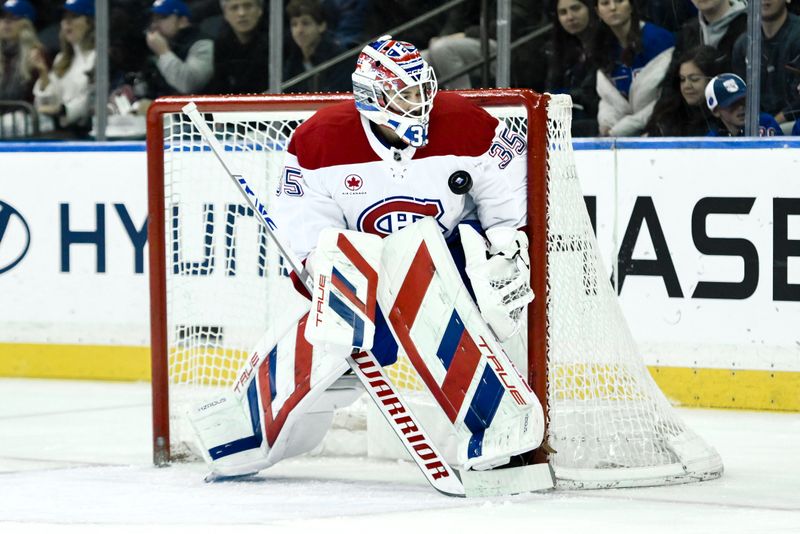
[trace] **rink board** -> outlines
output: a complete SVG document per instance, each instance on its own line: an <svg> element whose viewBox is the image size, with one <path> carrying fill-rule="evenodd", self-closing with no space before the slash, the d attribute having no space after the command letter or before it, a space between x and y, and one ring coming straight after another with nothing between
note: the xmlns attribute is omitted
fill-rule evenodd
<svg viewBox="0 0 800 534"><path fill-rule="evenodd" d="M618 266L616 278L626 269L620 299L634 335L656 380L669 397L684 405L800 410L800 336L794 326L800 318L800 258L796 252L800 238L800 185L800 139L765 140L580 140L575 143L578 170L607 267ZM144 225L147 211L144 143L10 143L0 145L1 203L12 208L0 245L0 375L135 380L149 379L149 322ZM716 247L714 255L701 252Z"/></svg>

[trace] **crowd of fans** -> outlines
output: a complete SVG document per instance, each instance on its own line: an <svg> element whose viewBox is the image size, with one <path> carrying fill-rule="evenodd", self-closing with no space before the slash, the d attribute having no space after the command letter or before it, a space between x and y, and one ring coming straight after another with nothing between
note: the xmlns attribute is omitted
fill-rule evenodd
<svg viewBox="0 0 800 534"><path fill-rule="evenodd" d="M512 51L512 86L571 95L574 104L573 134L584 136L737 136L743 133L746 87L744 83L748 45L746 0L548 0L512 0L512 40L552 22L552 30ZM255 0L110 0L110 82L109 109L112 115L142 118L154 97L175 94L235 94L267 92L269 83L268 4ZM94 0L0 0L0 120L5 102L29 102L38 111L42 136L84 137L91 127L94 97ZM446 0L285 0L282 80L289 81L371 38L444 4ZM761 135L800 134L800 17L793 13L791 0L762 0ZM394 36L416 44L433 67L444 89L471 88L483 83L479 69L464 74L465 67L481 59L480 0L468 0L463 4L422 22ZM355 55L289 86L287 92L350 91ZM495 51L494 18L490 20L489 48ZM488 16L496 14L496 4L489 1Z"/></svg>

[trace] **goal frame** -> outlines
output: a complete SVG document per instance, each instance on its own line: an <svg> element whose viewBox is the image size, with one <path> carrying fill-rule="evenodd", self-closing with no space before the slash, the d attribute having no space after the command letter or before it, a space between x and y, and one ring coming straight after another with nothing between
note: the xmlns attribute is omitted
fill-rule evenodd
<svg viewBox="0 0 800 534"><path fill-rule="evenodd" d="M170 462L170 436L166 268L164 177L164 114L177 113L189 102L195 102L199 112L315 111L340 102L353 101L352 94L322 94L286 95L180 96L158 98L149 108L147 118L148 223L150 286L153 460L156 465L164 465ZM550 96L525 89L487 89L456 92L479 106L517 106L525 108L528 119L527 137L528 151L527 157L528 185L527 203L528 219L526 229L531 247L531 286L536 297L527 310L528 364L527 378L543 407L546 426L548 413L547 396L548 303L547 258L548 219L547 106ZM538 463L548 461L541 449L533 460Z"/></svg>

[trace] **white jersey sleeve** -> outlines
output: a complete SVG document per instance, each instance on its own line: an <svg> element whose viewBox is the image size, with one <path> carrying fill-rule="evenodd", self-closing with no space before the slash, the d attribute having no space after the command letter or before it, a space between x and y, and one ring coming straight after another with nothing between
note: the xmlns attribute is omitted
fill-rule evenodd
<svg viewBox="0 0 800 534"><path fill-rule="evenodd" d="M320 232L327 228L346 228L345 218L342 210L318 176L318 172L301 168L295 155L287 151L285 162L273 201L273 216L283 237L288 240L291 248L300 260L304 260L315 247Z"/></svg>
<svg viewBox="0 0 800 534"><path fill-rule="evenodd" d="M495 130L495 134L489 149L479 159L476 171L480 174L479 179L475 179L470 194L476 206L478 218L483 228L487 230L496 227L520 228L526 224L527 196L527 144L523 136L508 129L501 121Z"/></svg>

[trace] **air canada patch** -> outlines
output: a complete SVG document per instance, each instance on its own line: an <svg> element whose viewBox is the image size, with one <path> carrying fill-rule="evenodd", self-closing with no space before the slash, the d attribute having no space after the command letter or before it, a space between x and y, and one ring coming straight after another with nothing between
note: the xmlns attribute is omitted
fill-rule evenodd
<svg viewBox="0 0 800 534"><path fill-rule="evenodd" d="M437 199L420 199L402 196L396 196L383 199L365 209L359 216L357 222L357 227L359 231L365 232L381 236L387 236L427 216L435 218L441 229L446 230L440 219L444 212L441 201Z"/></svg>
<svg viewBox="0 0 800 534"><path fill-rule="evenodd" d="M363 183L363 179L359 176L355 174L351 174L346 176L344 183L346 188L351 191L357 191L362 188Z"/></svg>

